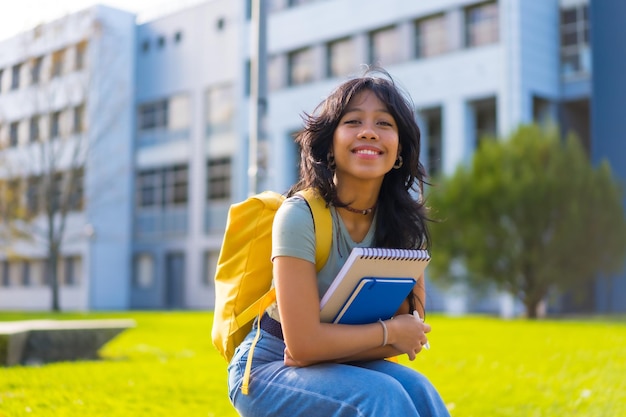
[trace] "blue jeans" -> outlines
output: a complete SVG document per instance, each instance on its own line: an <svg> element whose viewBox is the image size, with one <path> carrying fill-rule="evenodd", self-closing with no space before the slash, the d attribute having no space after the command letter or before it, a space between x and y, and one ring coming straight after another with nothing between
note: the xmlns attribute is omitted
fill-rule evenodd
<svg viewBox="0 0 626 417"><path fill-rule="evenodd" d="M299 416L346 417L382 417L391 416L411 417L450 416L437 391L425 377L409 367L384 360L340 364L326 363L301 368L284 366L283 360L284 342L263 330L254 351L249 390L249 395L242 394L241 387L247 357L256 329L253 330L236 350L228 368L229 399L242 417L282 416L295 417Z"/></svg>

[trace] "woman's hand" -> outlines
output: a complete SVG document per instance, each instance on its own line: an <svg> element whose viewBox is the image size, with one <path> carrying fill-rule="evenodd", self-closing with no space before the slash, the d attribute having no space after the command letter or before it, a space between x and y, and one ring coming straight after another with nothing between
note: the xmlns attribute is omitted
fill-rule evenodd
<svg viewBox="0 0 626 417"><path fill-rule="evenodd" d="M411 361L415 359L417 354L421 351L423 347L428 341L426 334L431 331L431 326L425 323L418 318L410 314L403 314L394 317L392 320L385 321L389 331L388 343L401 352L406 353Z"/></svg>
<svg viewBox="0 0 626 417"><path fill-rule="evenodd" d="M309 362L301 361L297 361L293 358L289 352L288 348L285 347L284 352L284 362L285 366L298 367L304 367L312 365L318 362L311 361Z"/></svg>

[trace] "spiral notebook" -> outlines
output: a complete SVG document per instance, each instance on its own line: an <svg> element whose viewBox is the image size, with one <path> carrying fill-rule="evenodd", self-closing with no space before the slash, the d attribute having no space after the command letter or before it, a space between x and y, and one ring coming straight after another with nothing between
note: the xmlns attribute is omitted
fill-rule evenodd
<svg viewBox="0 0 626 417"><path fill-rule="evenodd" d="M320 304L320 317L322 322L335 322L342 311L354 293L363 278L394 280L400 279L417 281L423 273L430 260L429 252L424 250L374 248L354 248L344 265L339 272L322 298ZM368 293L366 304L358 306L361 311L373 310L375 305L390 305L393 312L397 310L406 296L401 298L399 302L386 296L388 289L380 294ZM387 285L379 287L383 288Z"/></svg>

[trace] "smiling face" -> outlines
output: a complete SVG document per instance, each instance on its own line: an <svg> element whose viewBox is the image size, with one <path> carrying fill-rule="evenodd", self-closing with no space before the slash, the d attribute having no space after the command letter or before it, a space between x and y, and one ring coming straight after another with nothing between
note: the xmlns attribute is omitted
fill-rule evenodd
<svg viewBox="0 0 626 417"><path fill-rule="evenodd" d="M399 154L399 137L397 124L385 105L372 91L364 90L352 98L338 124L333 134L333 153L336 165L335 176L337 181L358 179L363 180L382 180L385 174L391 170Z"/></svg>

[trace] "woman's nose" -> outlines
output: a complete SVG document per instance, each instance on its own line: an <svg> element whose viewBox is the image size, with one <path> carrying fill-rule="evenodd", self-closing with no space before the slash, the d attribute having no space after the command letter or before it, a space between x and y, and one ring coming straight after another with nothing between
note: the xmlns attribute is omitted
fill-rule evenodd
<svg viewBox="0 0 626 417"><path fill-rule="evenodd" d="M371 124L367 123L365 123L359 135L360 139L378 139L378 135L377 135L376 131Z"/></svg>

